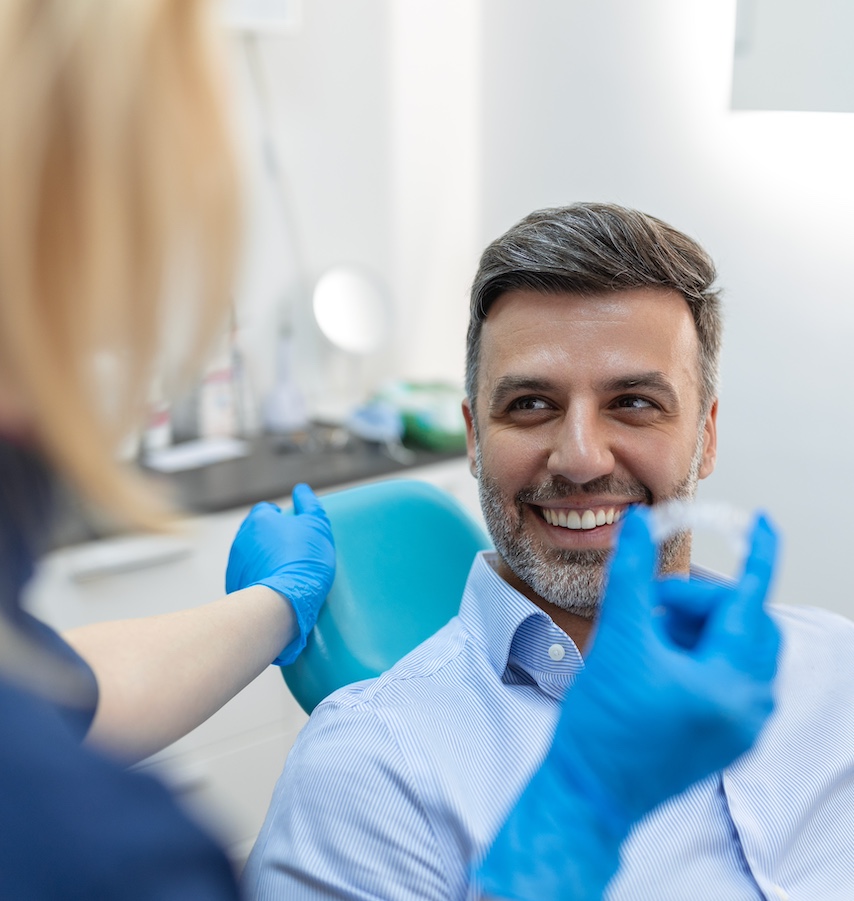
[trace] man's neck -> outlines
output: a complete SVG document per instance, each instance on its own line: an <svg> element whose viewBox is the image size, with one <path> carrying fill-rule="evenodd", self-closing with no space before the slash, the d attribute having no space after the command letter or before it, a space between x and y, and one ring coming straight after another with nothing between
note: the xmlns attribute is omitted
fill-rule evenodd
<svg viewBox="0 0 854 901"><path fill-rule="evenodd" d="M582 654L587 650L595 625L595 618L582 616L564 609L542 598L526 583L519 579L500 557L496 571L506 582L530 600L546 613L558 627L562 629L570 638Z"/></svg>
<svg viewBox="0 0 854 901"><path fill-rule="evenodd" d="M552 603L539 596L531 587L516 576L503 560L499 557L498 573L505 581L544 611L553 621L560 628L571 638L582 655L586 654L594 634L598 615L589 617L567 610ZM690 573L691 542L687 539L680 552L667 568L667 574L682 574L686 576Z"/></svg>
<svg viewBox="0 0 854 901"><path fill-rule="evenodd" d="M581 654L585 655L593 636L597 619L582 616L557 606L536 596L529 598L546 613L558 627L562 629L572 640Z"/></svg>

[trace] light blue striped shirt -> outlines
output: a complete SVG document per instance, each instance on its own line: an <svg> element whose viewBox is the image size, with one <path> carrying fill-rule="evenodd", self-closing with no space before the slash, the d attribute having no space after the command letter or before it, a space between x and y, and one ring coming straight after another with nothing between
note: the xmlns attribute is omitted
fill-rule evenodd
<svg viewBox="0 0 854 901"><path fill-rule="evenodd" d="M496 575L485 552L473 564L458 616L381 677L341 689L318 707L292 749L243 879L250 898L291 900L344 899L363 901L432 901L469 897L469 863L483 854L514 799L543 758L554 729L560 699L584 664L575 645L548 617ZM655 811L636 827L623 847L622 866L607 892L608 901L758 901L851 901L854 897L854 623L823 610L789 607L775 610L785 640L778 679L778 707L754 749L721 774L708 778Z"/></svg>

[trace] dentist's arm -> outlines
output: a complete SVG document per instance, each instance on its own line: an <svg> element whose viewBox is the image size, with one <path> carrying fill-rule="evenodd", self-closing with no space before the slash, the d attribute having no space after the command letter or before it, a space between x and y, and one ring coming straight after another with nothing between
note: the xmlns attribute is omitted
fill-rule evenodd
<svg viewBox="0 0 854 901"><path fill-rule="evenodd" d="M87 740L132 763L165 747L200 724L262 672L273 661L287 664L298 655L332 584L334 573L334 547L328 517L309 487L301 484L293 491L294 515L286 514L273 504L257 504L241 525L230 552L226 576L227 597L199 607L160 616L96 624L71 631L65 637L93 668L99 684L99 705Z"/></svg>
<svg viewBox="0 0 854 901"><path fill-rule="evenodd" d="M772 688L780 642L778 630L764 608L776 554L776 536L764 517L755 522L750 550L740 582L730 588L677 579L657 581L654 576L656 553L644 515L636 511L626 518L613 560L601 616L585 669L565 698L550 753L514 807L475 877L475 887L484 897L532 901L599 899L619 865L619 847L633 825L658 805L696 781L728 765L751 746L773 708Z"/></svg>

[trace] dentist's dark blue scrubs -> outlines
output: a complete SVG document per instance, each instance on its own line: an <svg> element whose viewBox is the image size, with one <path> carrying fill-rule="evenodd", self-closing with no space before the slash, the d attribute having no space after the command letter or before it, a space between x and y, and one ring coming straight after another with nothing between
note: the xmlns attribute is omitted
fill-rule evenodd
<svg viewBox="0 0 854 901"><path fill-rule="evenodd" d="M101 901L237 899L236 881L226 857L211 839L179 809L165 788L152 778L131 772L80 744L93 718L97 700L97 683L87 664L54 632L20 610L20 592L33 571L33 562L49 518L49 477L36 457L0 439L0 615L39 649L64 662L75 688L73 707L59 701L49 685L41 697L32 687L32 679L20 680L21 663L12 660L13 649L0 642L0 898L4 901L40 901L46 899Z"/></svg>

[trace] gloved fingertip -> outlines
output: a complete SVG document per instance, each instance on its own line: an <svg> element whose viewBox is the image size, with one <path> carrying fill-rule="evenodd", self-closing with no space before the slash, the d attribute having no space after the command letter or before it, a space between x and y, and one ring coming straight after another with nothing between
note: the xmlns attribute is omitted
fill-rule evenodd
<svg viewBox="0 0 854 901"><path fill-rule="evenodd" d="M292 496L292 500L295 513L300 514L314 512L322 508L319 500L308 484L304 483L299 483L293 487Z"/></svg>
<svg viewBox="0 0 854 901"><path fill-rule="evenodd" d="M776 556L779 544L779 533L770 518L764 513L759 513L755 522L752 537L753 553L763 559L773 561Z"/></svg>
<svg viewBox="0 0 854 901"><path fill-rule="evenodd" d="M621 522L613 564L613 569L634 568L640 566L643 570L650 569L650 575L655 559L655 546L650 529L649 514L646 509L639 507L632 507L626 514Z"/></svg>
<svg viewBox="0 0 854 901"><path fill-rule="evenodd" d="M750 547L744 565L741 581L743 585L749 585L752 591L756 591L754 583L759 586L760 593L762 597L768 593L778 555L779 543L778 533L768 517L764 514L759 514L754 524L750 537Z"/></svg>
<svg viewBox="0 0 854 901"><path fill-rule="evenodd" d="M630 539L649 537L650 533L649 510L639 504L629 507L621 522L620 532L621 538L625 535L630 537Z"/></svg>
<svg viewBox="0 0 854 901"><path fill-rule="evenodd" d="M656 562L656 548L649 531L648 516L645 512L630 510L622 520L616 546L609 566L605 594L603 601L601 619L604 623L617 610L620 617L627 617L630 610L635 610L634 619L645 619L654 600L652 588Z"/></svg>

